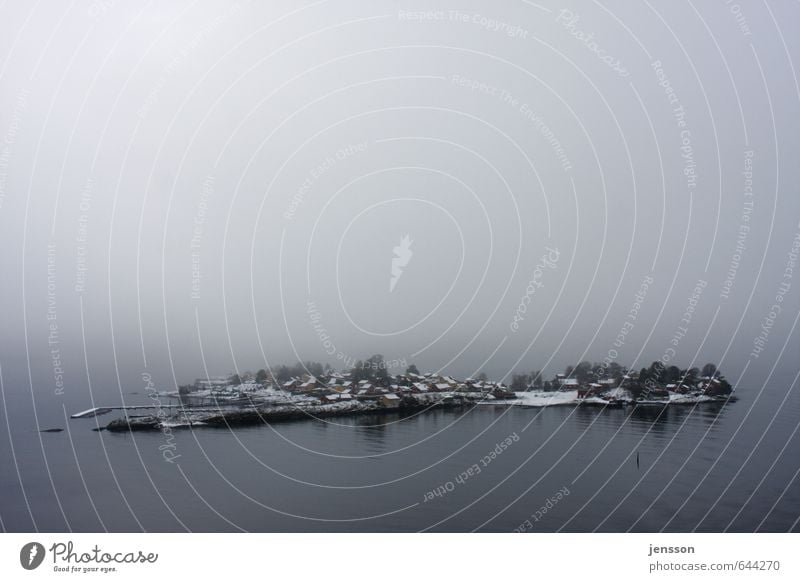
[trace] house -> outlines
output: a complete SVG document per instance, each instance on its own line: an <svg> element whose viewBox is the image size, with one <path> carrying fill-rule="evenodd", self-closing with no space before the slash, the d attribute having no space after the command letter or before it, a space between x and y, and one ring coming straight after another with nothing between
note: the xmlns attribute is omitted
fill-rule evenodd
<svg viewBox="0 0 800 582"><path fill-rule="evenodd" d="M666 389L659 386L655 386L646 393L646 398L650 400L669 400L669 393Z"/></svg>
<svg viewBox="0 0 800 582"><path fill-rule="evenodd" d="M578 387L578 398L581 399L588 397L597 395L604 391L606 387L599 383L590 383L590 384L583 386Z"/></svg>
<svg viewBox="0 0 800 582"><path fill-rule="evenodd" d="M557 374L556 377L559 387L566 387L570 389L575 389L578 387L579 383L576 378L569 378L562 374Z"/></svg>
<svg viewBox="0 0 800 582"><path fill-rule="evenodd" d="M496 385L491 393L494 398L499 399L512 399L516 398L516 394L512 391L501 385Z"/></svg>
<svg viewBox="0 0 800 582"><path fill-rule="evenodd" d="M332 393L334 394L329 394L325 395L321 398L324 403L328 403L344 401L352 401L352 394Z"/></svg>
<svg viewBox="0 0 800 582"><path fill-rule="evenodd" d="M297 388L298 391L303 392L310 392L316 389L318 382L316 378L311 375L306 381L300 384Z"/></svg>
<svg viewBox="0 0 800 582"><path fill-rule="evenodd" d="M380 396L378 401L386 408L399 408L401 400L399 396L395 394L384 394Z"/></svg>
<svg viewBox="0 0 800 582"><path fill-rule="evenodd" d="M222 388L229 384L228 378L218 377L212 377L214 378L200 379L195 380L194 389L199 391L202 390L212 390Z"/></svg>
<svg viewBox="0 0 800 582"><path fill-rule="evenodd" d="M483 392L487 391L487 387L483 382L479 381L471 385L472 390L469 391Z"/></svg>
<svg viewBox="0 0 800 582"><path fill-rule="evenodd" d="M729 392L724 386L720 380L716 378L712 378L710 381L703 386L703 394L709 396L714 396L727 395Z"/></svg>

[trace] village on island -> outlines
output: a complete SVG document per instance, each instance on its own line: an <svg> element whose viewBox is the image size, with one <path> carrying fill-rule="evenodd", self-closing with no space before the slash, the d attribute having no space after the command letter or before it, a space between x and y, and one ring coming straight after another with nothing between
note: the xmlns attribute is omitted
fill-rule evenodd
<svg viewBox="0 0 800 582"><path fill-rule="evenodd" d="M199 379L174 391L148 390L154 405L96 408L76 414L72 418L97 416L115 410L123 410L126 416L111 421L104 429L115 431L140 430L202 426L232 426L370 413L374 414L420 412L432 409L485 405L536 408L552 406L596 406L600 407L659 406L726 401L732 400L732 387L714 364L684 370L658 362L636 372L614 362L601 364L582 362L546 381L540 371L513 375L509 384L489 380L484 373L462 380L439 373L421 373L413 363L401 373L391 374L395 362L386 363L381 355L374 355L342 373L315 361L222 377ZM157 413L139 414L155 408Z"/></svg>

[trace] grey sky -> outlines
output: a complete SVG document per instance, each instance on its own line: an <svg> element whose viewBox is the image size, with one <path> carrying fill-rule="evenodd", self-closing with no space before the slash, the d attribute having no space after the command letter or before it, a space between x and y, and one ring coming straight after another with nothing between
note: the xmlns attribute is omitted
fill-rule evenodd
<svg viewBox="0 0 800 582"><path fill-rule="evenodd" d="M375 353L464 376L483 370L493 377L545 367L551 374L580 359L599 361L616 349L620 363L641 366L664 356L681 366L717 361L731 381L760 385L777 361L774 383L790 382L798 368L791 355L800 347L790 335L800 304L799 267L786 264L800 228L799 182L800 92L796 75L798 5L790 3L464 2L168 2L155 5L99 1L5 5L0 31L0 231L2 246L0 361L7 382L27 382L28 355L36 392L54 393L54 348L68 390L87 387L85 357L96 389L112 389L118 380L134 387L145 369L165 388L198 377L259 368L300 358L334 364ZM393 249L408 234L411 254L391 291ZM769 318L782 284L788 283L779 314ZM636 293L652 277L641 308L634 308ZM752 164L752 196L745 194L747 164ZM693 306L689 300L699 281L706 285ZM751 356L760 335L762 351Z"/></svg>

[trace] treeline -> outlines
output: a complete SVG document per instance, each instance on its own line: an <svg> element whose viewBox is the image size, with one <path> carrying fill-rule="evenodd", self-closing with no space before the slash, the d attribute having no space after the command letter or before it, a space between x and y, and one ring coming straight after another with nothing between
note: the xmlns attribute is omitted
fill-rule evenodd
<svg viewBox="0 0 800 582"><path fill-rule="evenodd" d="M651 364L649 368L642 368L639 372L639 379L641 383L650 380L665 384L682 382L687 383L694 383L701 378L705 377L710 378L715 378L721 381L726 381L717 368L715 364L710 363L706 364L700 370L696 367L685 369L681 369L675 366L665 366L661 361L656 361Z"/></svg>
<svg viewBox="0 0 800 582"><path fill-rule="evenodd" d="M653 361L649 367L642 367L636 374L616 362L595 362L583 361L574 366L567 366L563 373L546 380L541 370L535 370L528 373L512 374L510 387L514 392L532 390L556 391L561 387L560 378L574 378L581 384L588 384L606 378L611 378L635 393L652 385L680 384L695 385L701 378L717 379L722 391L729 392L731 387L715 364L709 363L699 368L695 367L683 369L673 365L667 366L661 361ZM329 364L311 361L288 365L282 364L274 367L270 370L261 369L255 375L248 373L242 375L247 379L253 379L257 382L264 383L270 380L276 383L283 383L294 378L300 378L307 374L320 378L336 372ZM388 386L394 379L382 354L375 354L363 360L359 360L347 371L352 381L366 380L379 386ZM405 369L405 374L420 374L416 365L412 364ZM230 378L231 384L237 385L242 383L242 379L237 373ZM475 379L479 381L488 381L485 373L479 373ZM623 379L627 375L639 377Z"/></svg>
<svg viewBox="0 0 800 582"><path fill-rule="evenodd" d="M615 362L606 363L595 363L584 361L574 366L567 366L563 375L568 378L575 378L581 383L588 383L604 378L612 378L619 382L628 371L626 368ZM546 390L544 391L558 390L560 386L558 375L548 380L544 378L543 374L539 369L528 374L512 374L511 387L513 391L524 391L529 389Z"/></svg>
<svg viewBox="0 0 800 582"><path fill-rule="evenodd" d="M271 369L272 375L274 375L274 380L278 382L285 382L293 378L297 378L301 377L305 374L309 374L316 377L322 376L333 371L332 367L328 364L323 364L319 362L308 361L306 362L298 362L293 365L287 365L281 364ZM270 378L270 374L266 370L262 369L256 373L256 381L262 383Z"/></svg>
<svg viewBox="0 0 800 582"><path fill-rule="evenodd" d="M641 368L637 374L638 378L634 381L628 380L623 385L635 391L639 388L636 384L656 383L661 384L694 384L702 378L717 379L725 390L730 390L730 385L714 364L710 363L706 364L701 368L694 367L686 369L682 369L676 366L666 366L662 361L653 361L650 366ZM618 383L622 382L625 375L630 374L629 369L615 362L603 363L584 361L574 366L567 366L562 377L573 378L583 385L606 378L612 378ZM510 387L514 391L522 391L533 389L549 391L560 389L559 374L548 380L544 378L541 371L537 370L529 373L513 374Z"/></svg>
<svg viewBox="0 0 800 582"><path fill-rule="evenodd" d="M289 365L282 364L274 367L270 370L262 369L257 371L254 377L256 382L263 383L271 379L277 383L283 383L294 378L300 378L307 374L318 378L331 375L335 371L330 365L312 361L307 361ZM364 360L357 360L352 367L347 371L353 381L367 380L378 385L388 384L392 378L388 366L382 354L375 354ZM415 364L411 364L405 369L406 374L420 374ZM235 373L231 378L231 384L239 385L243 380Z"/></svg>

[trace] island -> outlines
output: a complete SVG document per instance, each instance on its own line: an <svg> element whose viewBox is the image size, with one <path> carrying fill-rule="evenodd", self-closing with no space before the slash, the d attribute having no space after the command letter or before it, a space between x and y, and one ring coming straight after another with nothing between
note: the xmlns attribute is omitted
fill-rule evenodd
<svg viewBox="0 0 800 582"><path fill-rule="evenodd" d="M304 420L319 420L343 415L423 413L432 409L483 406L515 406L523 408L539 408L553 406L589 406L604 407L691 405L735 400L732 387L714 364L685 369L654 362L647 368L631 370L614 362L595 363L581 362L546 380L540 371L512 375L510 383L489 380L484 372L462 380L437 372L421 373L413 363L400 373L389 373L390 367L379 353L342 372L316 362L308 362L222 377L201 378L174 391L159 392L154 387L148 390L152 405L98 407L72 416L91 417L121 409L125 414L102 427L110 431L160 430L187 427L225 427Z"/></svg>

